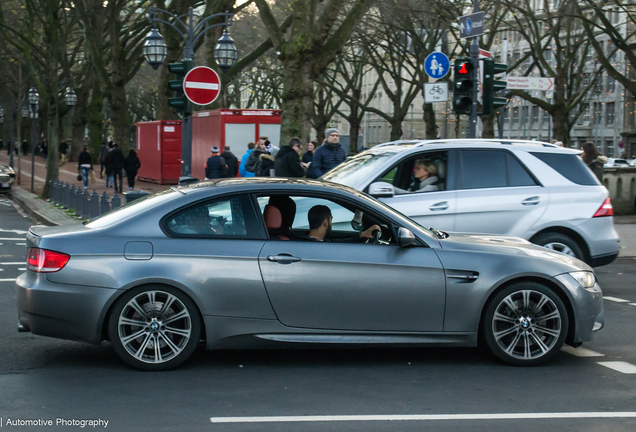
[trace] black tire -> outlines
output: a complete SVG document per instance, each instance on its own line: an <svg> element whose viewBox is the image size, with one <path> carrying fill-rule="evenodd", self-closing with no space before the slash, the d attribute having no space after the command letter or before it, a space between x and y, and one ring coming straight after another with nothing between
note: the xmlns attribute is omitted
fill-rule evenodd
<svg viewBox="0 0 636 432"><path fill-rule="evenodd" d="M200 313L194 302L183 292L171 287L160 285L148 285L128 290L115 303L109 318L108 333L114 350L123 361L140 370L155 371L168 370L178 366L191 357L198 345L202 326Z"/></svg>
<svg viewBox="0 0 636 432"><path fill-rule="evenodd" d="M585 261L585 256L580 246L570 237L562 233L548 232L539 235L532 239L532 242L536 244L577 258L580 260Z"/></svg>
<svg viewBox="0 0 636 432"><path fill-rule="evenodd" d="M512 285L505 288L491 299L487 305L481 331L490 352L503 361L516 366L535 366L543 363L553 358L559 351L563 345L568 331L569 322L566 308L557 294L546 286L533 282L525 282Z"/></svg>

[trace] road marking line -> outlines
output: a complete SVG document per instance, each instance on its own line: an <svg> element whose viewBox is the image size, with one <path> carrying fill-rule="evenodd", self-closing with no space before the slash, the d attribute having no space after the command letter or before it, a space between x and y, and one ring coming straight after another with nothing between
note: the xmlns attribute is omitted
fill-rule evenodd
<svg viewBox="0 0 636 432"><path fill-rule="evenodd" d="M18 268L19 271L26 271L26 268Z"/></svg>
<svg viewBox="0 0 636 432"><path fill-rule="evenodd" d="M629 305L636 306L636 303L629 303Z"/></svg>
<svg viewBox="0 0 636 432"><path fill-rule="evenodd" d="M604 356L604 354L596 352L595 351L584 348L574 348L570 346L564 346L560 349L565 352L573 355L579 357L600 357Z"/></svg>
<svg viewBox="0 0 636 432"><path fill-rule="evenodd" d="M314 416L289 416L235 417L210 417L211 423L255 423L314 422L359 421L425 421L456 420L497 420L520 419L545 419L588 418L636 418L636 412L565 412L561 413L512 413L490 414L440 414L418 415L336 415Z"/></svg>
<svg viewBox="0 0 636 432"><path fill-rule="evenodd" d="M0 262L0 265L20 265L24 264L24 262Z"/></svg>
<svg viewBox="0 0 636 432"><path fill-rule="evenodd" d="M608 296L604 296L603 299L615 302L623 303L627 303L630 301L628 300L622 299L614 297Z"/></svg>
<svg viewBox="0 0 636 432"><path fill-rule="evenodd" d="M26 243L16 243L16 245L26 245Z"/></svg>
<svg viewBox="0 0 636 432"><path fill-rule="evenodd" d="M26 239L22 238L0 238L0 240L5 241L23 241Z"/></svg>
<svg viewBox="0 0 636 432"><path fill-rule="evenodd" d="M611 361L609 362L598 362L598 364L625 374L636 374L636 366L632 364L626 362L618 361Z"/></svg>
<svg viewBox="0 0 636 432"><path fill-rule="evenodd" d="M0 279L0 282L11 282L16 280L18 278L12 278L8 279Z"/></svg>

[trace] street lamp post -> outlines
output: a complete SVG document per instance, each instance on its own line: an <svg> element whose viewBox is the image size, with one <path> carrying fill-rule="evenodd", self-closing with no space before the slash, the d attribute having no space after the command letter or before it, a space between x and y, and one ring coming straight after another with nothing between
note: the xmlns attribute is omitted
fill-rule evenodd
<svg viewBox="0 0 636 432"><path fill-rule="evenodd" d="M238 61L238 51L226 28L231 26L234 14L228 12L211 15L207 17L201 17L195 14L190 6L189 12L180 16L175 15L169 12L152 6L148 11L148 18L155 26L148 34L143 47L143 54L148 64L156 70L164 61L167 56L167 45L156 27L157 22L163 23L177 31L184 41L183 62L188 70L194 59L194 47L199 39L210 29L221 26L225 27L223 35L218 39L215 48L214 58L221 69L224 73ZM191 118L192 112L191 105L187 100L182 115L182 138L181 177L191 177L192 147L192 122ZM166 21L157 17L157 13L163 13L171 17L173 22ZM211 22L223 18L222 22L211 24ZM199 20L195 25L194 21L195 17ZM189 71L183 70L184 75Z"/></svg>
<svg viewBox="0 0 636 432"><path fill-rule="evenodd" d="M35 175L34 170L35 146L35 131L36 119L38 118L38 114L37 109L39 101L39 95L36 89L33 86L28 93L28 101L30 105L31 109L31 134L32 148L31 181L31 192L34 192L34 179Z"/></svg>

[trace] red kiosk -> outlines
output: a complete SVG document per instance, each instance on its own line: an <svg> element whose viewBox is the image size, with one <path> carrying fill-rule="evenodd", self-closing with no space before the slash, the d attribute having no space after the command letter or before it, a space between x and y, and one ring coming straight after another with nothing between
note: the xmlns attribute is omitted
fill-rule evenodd
<svg viewBox="0 0 636 432"><path fill-rule="evenodd" d="M162 184L177 184L181 171L181 142L182 136L181 121L173 121L159 120L161 121L137 122L137 151L141 164L137 176L139 180Z"/></svg>

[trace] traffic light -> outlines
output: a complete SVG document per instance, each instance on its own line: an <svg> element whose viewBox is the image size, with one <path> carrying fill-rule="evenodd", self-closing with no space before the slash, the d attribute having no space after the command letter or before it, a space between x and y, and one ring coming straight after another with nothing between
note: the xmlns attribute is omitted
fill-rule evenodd
<svg viewBox="0 0 636 432"><path fill-rule="evenodd" d="M169 105L179 112L183 112L185 114L191 114L192 110L191 105L185 95L183 88L183 83L185 76L192 67L192 61L188 60L184 60L181 62L168 64L170 72L174 73L176 80L169 80L169 88L176 92L176 96L169 99Z"/></svg>
<svg viewBox="0 0 636 432"><path fill-rule="evenodd" d="M508 67L507 64L497 63L490 59L483 59L483 98L482 111L481 115L486 115L492 113L494 110L507 104L507 99L505 98L495 96L499 92L505 89L507 85L506 81L496 80L494 75L501 73L506 72Z"/></svg>
<svg viewBox="0 0 636 432"><path fill-rule="evenodd" d="M454 64L453 111L457 114L465 114L470 115L471 108L473 101L472 96L473 87L477 84L473 78L474 65L471 62L469 58L458 58Z"/></svg>

